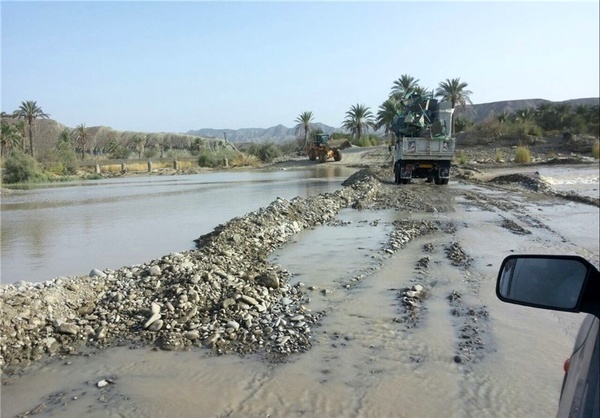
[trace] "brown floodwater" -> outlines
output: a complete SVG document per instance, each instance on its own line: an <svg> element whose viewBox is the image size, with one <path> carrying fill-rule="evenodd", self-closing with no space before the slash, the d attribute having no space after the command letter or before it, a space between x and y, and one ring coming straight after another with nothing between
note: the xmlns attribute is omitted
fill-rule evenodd
<svg viewBox="0 0 600 418"><path fill-rule="evenodd" d="M556 414L563 373L562 364L569 355L582 315L539 310L498 302L493 289L499 264L507 254L525 252L582 254L598 265L598 207L541 199L531 204L517 194L509 197L523 205L521 212L486 211L459 197L453 213L407 213L344 210L338 219L351 222L346 226L326 226L304 231L272 255L272 261L293 273L291 281L332 291L327 296L315 289L307 308L326 311L322 326L313 329L313 349L275 365L258 356L213 356L205 349L177 353L144 349L113 348L88 356L69 357L43 366L33 366L21 377L5 377L2 388L2 417L12 417L42 405L39 416L81 417L406 417L548 417ZM459 364L454 361L463 319L452 315L448 297L453 291L461 293L463 304L488 311L489 317L480 319L479 327L485 347L479 360ZM437 219L456 225L456 232L441 232L415 239L391 257L380 251L394 219ZM404 310L398 299L398 290L422 282L429 292L415 328L402 320ZM455 267L445 255L445 248L456 241L473 260L469 268ZM504 218L513 220L533 231L531 235L517 235L500 226ZM452 182L449 186L499 196L482 187L462 186ZM428 271L416 269L417 261L426 256L431 257ZM99 389L96 383L107 378L115 383ZM424 254L424 244L432 245L433 252Z"/></svg>
<svg viewBox="0 0 600 418"><path fill-rule="evenodd" d="M213 230L217 225L267 205L277 198L307 197L341 189L341 182L357 170L341 166L317 164L305 169L295 169L260 171L231 171L207 173L193 175L129 177L34 186L27 190L3 196L0 205L1 218L0 233L2 257L0 269L2 283L14 283L18 281L39 282L61 276L87 275L92 269L119 268L145 262L172 253L194 249L194 239Z"/></svg>

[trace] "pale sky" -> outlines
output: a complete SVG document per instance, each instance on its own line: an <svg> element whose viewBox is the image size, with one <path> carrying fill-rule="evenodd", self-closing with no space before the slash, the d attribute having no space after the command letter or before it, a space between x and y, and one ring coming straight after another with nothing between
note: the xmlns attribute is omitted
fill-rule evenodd
<svg viewBox="0 0 600 418"><path fill-rule="evenodd" d="M575 2L208 2L0 2L1 24L1 111L13 112L23 100L34 100L55 120L71 127L84 123L89 126L106 125L115 129L148 132L181 132L203 128L267 128L278 124L293 127L297 116L308 109L314 113L316 121L339 128L350 106L358 103L368 105L374 114L388 95L394 81L404 74L413 75L424 87L433 88L446 79L459 77L468 84L473 103L538 98L556 101L599 96L599 1Z"/></svg>

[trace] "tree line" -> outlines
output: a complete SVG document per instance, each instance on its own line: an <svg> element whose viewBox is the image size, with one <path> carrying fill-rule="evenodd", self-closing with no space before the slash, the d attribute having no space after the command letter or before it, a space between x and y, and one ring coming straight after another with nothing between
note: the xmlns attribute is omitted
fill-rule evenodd
<svg viewBox="0 0 600 418"><path fill-rule="evenodd" d="M483 136L497 137L503 134L516 133L515 135L539 137L555 131L598 136L600 131L600 110L598 104L573 106L563 103L544 102L535 108L520 109L513 112L505 112L489 119L478 125L464 116L453 116L453 132L475 130ZM467 104L472 105L471 97L472 91L468 90L468 84L459 78L447 79L439 83L438 88L430 90L420 85L420 80L408 74L403 74L398 79L393 81L389 95L383 102L375 113L367 106L359 103L352 105L346 113L341 126L350 135L352 143L356 145L375 145L367 140L373 137L372 131L383 129L384 136L389 136L395 116L402 112L403 108L402 100L413 94L434 97L451 103L452 108L459 106L464 110ZM297 130L305 146L314 129L315 116L312 111L303 111L295 120Z"/></svg>
<svg viewBox="0 0 600 418"><path fill-rule="evenodd" d="M395 116L403 110L403 100L413 94L440 98L451 103L453 109L458 105L465 106L472 103L470 97L472 92L467 89L469 83L461 82L460 78L447 79L440 82L436 90L429 90L419 84L419 80L409 74L404 74L399 78L393 81L389 95L379 107L376 114L367 106L359 103L352 105L346 113L341 125L344 130L350 134L351 142L357 145L376 145L364 140L365 135L369 136L372 130L384 129L384 135L389 135ZM296 119L296 130L303 135L305 146L313 129L314 115L312 111L303 111Z"/></svg>
<svg viewBox="0 0 600 418"><path fill-rule="evenodd" d="M519 138L533 137L537 138L552 132L565 132L575 134L588 134L598 137L600 129L600 110L598 104L573 106L563 103L544 102L535 108L527 108L494 116L477 125L464 116L453 118L453 132L472 131L483 137L494 139L507 135ZM430 90L420 85L419 80L409 74L403 74L393 82L388 95L375 113L367 106L359 103L351 105L340 126L346 133L334 133L331 138L350 136L351 143L361 146L377 145L382 139L374 132L382 129L385 136L389 136L394 117L403 111L403 100L413 94L426 95L450 102L453 108L460 106L464 109L467 104L471 104L469 85L458 78L447 79L439 83L438 88ZM254 164L261 161L269 161L283 154L303 151L311 138L321 131L314 126L315 116L312 111L303 111L296 118L297 143L276 144L269 142L254 144L240 152L222 152L222 150L207 149L202 138L195 138L184 147L187 154L198 156L200 165L220 165L224 159L238 158L241 164ZM12 114L2 113L0 144L0 155L3 159L12 153L27 154L35 163L36 153L34 127L37 120L51 117L36 102L24 101ZM76 154L85 159L90 133L89 129L82 123L71 130L67 128L59 133L55 147L44 155L44 159L53 163L52 171L58 174L73 174L77 167ZM152 158L160 154L163 158L165 150L173 150L164 143L159 144L151 138L154 134L142 136L136 135L125 144L113 137L101 149L114 159L126 159L133 151L140 157ZM253 158L246 158L240 154L245 154ZM24 159L19 157L22 165Z"/></svg>

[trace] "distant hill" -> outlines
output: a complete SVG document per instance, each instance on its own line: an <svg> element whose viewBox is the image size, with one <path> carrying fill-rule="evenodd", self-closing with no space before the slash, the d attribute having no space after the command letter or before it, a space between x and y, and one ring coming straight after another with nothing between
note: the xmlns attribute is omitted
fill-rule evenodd
<svg viewBox="0 0 600 418"><path fill-rule="evenodd" d="M235 130L229 129L205 129L191 130L186 133L189 135L195 135L204 137L225 138L229 141L235 143L272 141L278 143L293 140L298 137L298 135L295 128L288 128L280 124L276 126L268 128L244 128ZM342 132L341 128L336 128L320 123L314 123L313 126L329 134L336 132Z"/></svg>
<svg viewBox="0 0 600 418"><path fill-rule="evenodd" d="M530 99L506 101L469 105L465 107L464 112L459 106L456 110L457 115L461 115L466 117L476 123L481 123L489 117L502 114L503 112L512 113L515 111L526 108L535 108L542 103L554 103L558 104L562 103L574 106L599 104L600 98L582 98L580 99L573 99L561 102L554 102L543 99ZM234 143L238 143L272 141L278 143L295 139L297 136L295 128L288 128L280 124L270 128L244 128L235 130L229 129L200 129L187 131L188 135L198 135L203 137L224 138ZM320 123L315 123L314 126L323 130L324 133L343 132L342 128L336 128Z"/></svg>

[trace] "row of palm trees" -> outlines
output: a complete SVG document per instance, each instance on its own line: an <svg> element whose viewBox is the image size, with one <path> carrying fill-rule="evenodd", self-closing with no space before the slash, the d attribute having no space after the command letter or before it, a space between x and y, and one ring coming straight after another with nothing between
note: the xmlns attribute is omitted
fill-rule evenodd
<svg viewBox="0 0 600 418"><path fill-rule="evenodd" d="M566 103L557 103L545 102L540 104L535 108L529 108L519 109L511 113L507 112L503 112L496 117L496 120L501 123L533 123L539 126L543 131L568 130L574 133L582 133L597 134L600 123L600 107L598 104L592 105L582 105L572 106Z"/></svg>
<svg viewBox="0 0 600 418"><path fill-rule="evenodd" d="M19 149L24 150L25 125L27 128L27 135L29 142L29 154L35 159L34 151L33 128L37 119L47 119L51 116L44 112L42 108L34 101L28 101L23 101L17 110L11 114L2 113L2 119L9 118L18 119L22 121L16 124L7 123L3 120L1 124L1 131L0 144L2 148L1 151L2 156L9 150ZM89 135L85 124L79 124L73 131L65 130L59 135L59 140L70 143L73 138L82 154L82 160L85 156L85 145Z"/></svg>
<svg viewBox="0 0 600 418"><path fill-rule="evenodd" d="M412 94L435 96L451 103L454 109L458 104L464 108L468 104L472 104L470 97L472 92L467 89L469 83L461 82L460 78L447 79L439 83L438 87L435 91L427 89L419 84L419 80L407 74L403 74L400 78L394 81L388 98L380 106L375 116L368 106L361 104L352 105L345 114L345 118L342 123L342 128L347 131L358 140L371 129L377 130L383 128L385 135L389 135L391 126L394 118L403 108L402 100ZM312 111L304 111L295 119L297 132L303 132L305 145L311 132L314 115Z"/></svg>
<svg viewBox="0 0 600 418"><path fill-rule="evenodd" d="M359 139L372 128L376 129L385 128L385 134L389 134L394 116L402 109L402 99L413 93L424 95L429 93L427 89L419 85L419 80L407 74L403 74L400 78L394 81L388 98L380 106L376 116L369 108L363 104L352 105L345 114L345 118L342 123L342 127L352 135ZM36 119L48 119L50 115L44 112L37 101L23 101L17 110L11 116L3 113L2 117L10 117L26 121L30 155L34 157L33 127ZM473 93L465 88L469 85L457 79L448 79L440 83L436 91L431 94L450 102L454 108L457 104L464 106L471 101L469 96ZM20 135L19 128L2 123L1 142L3 154L6 148L14 147ZM304 143L306 144L311 131L314 115L312 111L303 111L295 121L297 130L304 133ZM79 124L71 134L75 136L75 140L81 153L83 159L85 155L85 145L89 135L85 124Z"/></svg>

